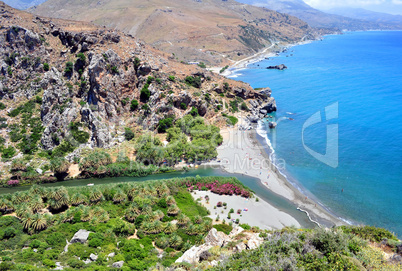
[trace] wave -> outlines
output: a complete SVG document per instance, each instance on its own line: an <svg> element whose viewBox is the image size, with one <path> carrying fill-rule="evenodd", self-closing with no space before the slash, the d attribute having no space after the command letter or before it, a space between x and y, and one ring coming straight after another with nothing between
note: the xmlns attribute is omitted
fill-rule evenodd
<svg viewBox="0 0 402 271"><path fill-rule="evenodd" d="M297 113L287 112L286 113L286 114L291 115L295 115Z"/></svg>
<svg viewBox="0 0 402 271"><path fill-rule="evenodd" d="M275 159L272 159L272 157L275 153L275 150L272 145L271 141L268 136L268 131L264 129L263 119L258 123L256 130L257 134L264 139L269 149L269 153L268 154L272 163L276 169L286 180L288 182L302 194L311 198L320 206L324 209L329 213L340 220L350 225L358 225L358 223L353 222L337 215L332 212L328 207L323 204L315 197L311 193L307 193L307 191L301 187L295 179L289 177L284 170L281 170L275 162ZM322 226L318 222L313 220L308 212L298 207L297 209L300 211L305 212L308 217L310 221L320 226ZM296 113L291 113L294 114Z"/></svg>

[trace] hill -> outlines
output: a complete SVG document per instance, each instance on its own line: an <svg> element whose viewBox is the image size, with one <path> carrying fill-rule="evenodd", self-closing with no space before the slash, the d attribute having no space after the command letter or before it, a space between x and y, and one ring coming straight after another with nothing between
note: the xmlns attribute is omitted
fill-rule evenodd
<svg viewBox="0 0 402 271"><path fill-rule="evenodd" d="M11 177L18 184L46 181L46 173L51 167L51 161L64 165L63 173L69 169L65 160L59 158L67 157L68 162L78 164L84 153L88 154L95 148L110 149L115 162L121 144L126 144L123 152L132 159L136 156L138 161L147 157L151 160L141 162L158 166L164 161L173 166L182 158L192 162L211 159L216 156L216 147L220 141L219 128L238 120L232 116L240 111L258 118L261 106L275 111L275 100L270 97L270 92L257 92L247 84L227 79L194 65L185 65L174 60L170 55L154 49L128 34L87 23L39 17L11 8L0 1L0 124L0 151L2 159L0 166L2 182L5 186ZM100 176L104 173L97 171L91 175ZM170 143L166 146L161 142L167 139ZM173 128L167 138L166 130ZM138 174L156 171L151 169ZM204 146L203 152L196 151ZM132 161L126 159L124 163Z"/></svg>
<svg viewBox="0 0 402 271"><path fill-rule="evenodd" d="M378 23L393 25L397 28L402 29L402 15L394 15L385 13L377 12L372 11L360 8L335 8L333 9L327 10L328 13L335 14L352 18L363 20L370 21Z"/></svg>
<svg viewBox="0 0 402 271"><path fill-rule="evenodd" d="M201 1L185 0L152 0L148 1L132 0L110 0L102 1L92 0L83 2L78 0L50 0L37 7L30 9L30 12L43 16L87 21L117 29L135 36L157 48L170 53L174 53L179 60L190 61L201 61L216 64L221 62L224 58L237 59L250 55L277 42L288 43L297 42L301 40L315 38L315 31L304 22L294 17L263 8L242 4L232 0L223 1L217 0L205 0Z"/></svg>
<svg viewBox="0 0 402 271"><path fill-rule="evenodd" d="M17 9L23 10L29 8L33 6L38 5L46 1L47 0L4 0L5 3Z"/></svg>
<svg viewBox="0 0 402 271"><path fill-rule="evenodd" d="M372 20L372 17L357 16L353 16L349 13L328 12L328 13L315 9L308 5L303 0L239 0L239 2L264 7L275 10L282 13L286 13L296 17L308 23L310 26L315 27L331 29L363 30L378 29L401 29L401 25L396 25L386 21Z"/></svg>

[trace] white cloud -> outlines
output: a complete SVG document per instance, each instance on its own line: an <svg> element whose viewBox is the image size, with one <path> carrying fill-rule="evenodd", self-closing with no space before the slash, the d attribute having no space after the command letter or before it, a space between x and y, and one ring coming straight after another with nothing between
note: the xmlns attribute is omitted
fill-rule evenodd
<svg viewBox="0 0 402 271"><path fill-rule="evenodd" d="M392 0L392 3L396 5L402 5L402 0Z"/></svg>

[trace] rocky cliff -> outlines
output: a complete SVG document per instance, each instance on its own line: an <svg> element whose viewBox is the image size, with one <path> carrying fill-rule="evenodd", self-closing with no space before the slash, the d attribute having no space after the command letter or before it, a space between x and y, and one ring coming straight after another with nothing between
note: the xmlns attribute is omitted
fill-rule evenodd
<svg viewBox="0 0 402 271"><path fill-rule="evenodd" d="M178 119L196 109L201 116L219 126L226 125L223 111L230 114L229 110L241 104L244 111L254 121L270 111L276 110L275 101L270 95L270 91L256 91L245 83L229 80L193 65L186 65L175 61L172 55L160 52L127 34L86 23L37 17L28 13L15 10L0 2L0 95L2 107L0 114L2 126L0 134L4 148L12 146L19 151L6 156L10 158L17 154L31 154L38 149L51 150L58 146L67 147L62 145L64 141L81 146L107 148L123 142L124 127L154 131L160 119L168 117Z"/></svg>

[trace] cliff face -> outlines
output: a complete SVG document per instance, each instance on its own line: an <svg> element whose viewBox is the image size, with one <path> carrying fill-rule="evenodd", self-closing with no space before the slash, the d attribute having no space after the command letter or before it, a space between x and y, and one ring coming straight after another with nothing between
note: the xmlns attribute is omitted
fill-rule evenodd
<svg viewBox="0 0 402 271"><path fill-rule="evenodd" d="M304 22L294 17L263 8L242 4L233 0L205 0L201 1L185 0L153 0L147 1L135 0L91 1L59 0L50 0L28 11L43 16L86 21L105 26L115 28L135 36L163 51L173 53L179 60L190 61L201 61L212 64L225 66L227 59L239 59L277 43L297 42L301 40L315 37L315 31Z"/></svg>
<svg viewBox="0 0 402 271"><path fill-rule="evenodd" d="M153 131L160 120L167 117L179 119L196 107L199 114L217 125L223 125L227 122L220 112L228 112L229 104L244 102L249 109L247 114L256 118L263 116L262 106L276 103L269 93L257 92L247 84L226 79L193 65L187 65L176 62L171 55L158 51L146 45L130 35L85 23L37 17L30 14L12 9L0 2L0 97L3 108L0 112L2 126L0 136L5 139L4 147L13 146L22 153L28 154L37 149L51 150L66 140L78 145L105 148L118 144L124 140L123 134L125 127L139 128ZM88 140L77 139L77 130L90 136Z"/></svg>

